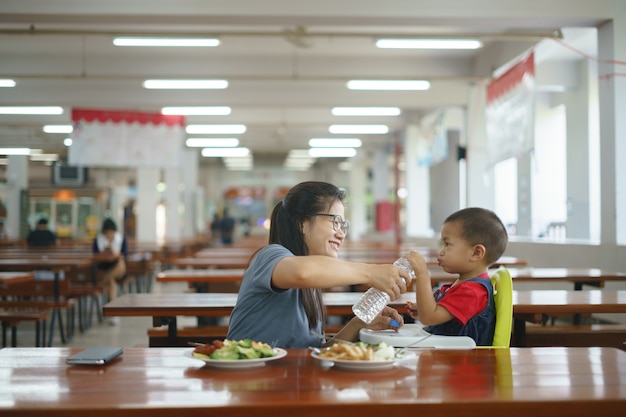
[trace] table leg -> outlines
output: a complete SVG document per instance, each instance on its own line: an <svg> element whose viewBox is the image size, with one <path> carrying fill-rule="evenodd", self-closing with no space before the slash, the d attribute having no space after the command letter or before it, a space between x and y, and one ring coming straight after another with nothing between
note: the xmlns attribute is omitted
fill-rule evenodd
<svg viewBox="0 0 626 417"><path fill-rule="evenodd" d="M513 329L512 342L513 340L512 346L517 347L524 347L526 344L526 330L525 325L526 321L524 319L514 318Z"/></svg>
<svg viewBox="0 0 626 417"><path fill-rule="evenodd" d="M153 317L153 326L158 327L164 325L168 325L168 346L177 346L177 318L174 316L169 317Z"/></svg>

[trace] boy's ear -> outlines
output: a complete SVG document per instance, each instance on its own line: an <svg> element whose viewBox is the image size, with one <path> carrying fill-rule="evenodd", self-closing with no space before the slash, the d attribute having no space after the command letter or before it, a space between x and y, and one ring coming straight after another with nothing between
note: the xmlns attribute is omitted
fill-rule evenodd
<svg viewBox="0 0 626 417"><path fill-rule="evenodd" d="M474 246L473 257L477 260L483 260L486 255L486 250L485 246L481 244L478 244Z"/></svg>

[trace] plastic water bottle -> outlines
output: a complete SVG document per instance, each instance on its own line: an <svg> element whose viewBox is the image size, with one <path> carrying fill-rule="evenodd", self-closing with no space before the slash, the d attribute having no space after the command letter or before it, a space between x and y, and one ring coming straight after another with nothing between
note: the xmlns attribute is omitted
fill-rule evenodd
<svg viewBox="0 0 626 417"><path fill-rule="evenodd" d="M375 317L379 315L390 300L390 297L387 293L372 287L366 291L362 297L353 305L352 310L357 317L366 323L371 323ZM411 279L416 279L415 274L408 260L404 257L397 259L394 263L394 265L410 273Z"/></svg>

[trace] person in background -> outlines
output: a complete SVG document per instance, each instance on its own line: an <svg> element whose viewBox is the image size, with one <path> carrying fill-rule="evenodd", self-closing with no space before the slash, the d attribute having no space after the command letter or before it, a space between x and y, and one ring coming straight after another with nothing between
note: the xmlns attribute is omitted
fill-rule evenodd
<svg viewBox="0 0 626 417"><path fill-rule="evenodd" d="M351 262L338 259L339 250L347 235L349 224L344 219L344 204L345 192L333 185L325 182L310 181L295 185L274 208L271 217L269 244L254 253L244 275L236 303L230 319L227 338L236 340L248 338L282 348L319 346L326 342L323 337L326 317L323 295L323 289L344 285L366 284L388 293L393 301L406 291L410 277L408 273L391 264L385 265ZM397 321L396 328L402 325L403 319L395 309L387 307L369 326L354 316L336 336L338 340L356 341L361 328L382 329L394 328L392 319Z"/></svg>
<svg viewBox="0 0 626 417"><path fill-rule="evenodd" d="M45 247L56 246L57 242L57 237L55 233L48 229L48 218L42 218L38 221L35 229L30 231L27 237L27 242L28 246L33 247Z"/></svg>
<svg viewBox="0 0 626 417"><path fill-rule="evenodd" d="M458 274L458 279L452 284L443 285L433 293L428 267L423 257L417 252L411 252L406 256L416 273L416 304L409 302L407 306L410 316L425 325L425 330L433 334L455 336L462 335L472 337L478 346L491 346L495 329L495 310L492 284L489 277L488 268L503 255L508 242L508 235L505 227L496 214L483 208L472 207L460 210L452 214L444 221L441 232L441 248L438 258L438 264L448 273Z"/></svg>
<svg viewBox="0 0 626 417"><path fill-rule="evenodd" d="M8 237L6 229L3 221L1 219L0 222L0 240L7 239Z"/></svg>
<svg viewBox="0 0 626 417"><path fill-rule="evenodd" d="M218 240L219 233L220 227L220 221L221 221L220 217L218 213L214 213L213 219L212 220L209 226L210 234L210 238L213 245L215 245Z"/></svg>
<svg viewBox="0 0 626 417"><path fill-rule="evenodd" d="M235 219L232 217L230 215L227 208L224 208L222 217L219 223L219 227L221 239L222 244L226 245L230 245L233 243L235 224Z"/></svg>
<svg viewBox="0 0 626 417"><path fill-rule="evenodd" d="M128 247L126 237L117 230L116 224L112 219L108 218L103 221L100 232L93 240L92 251L95 255L100 253L113 255L118 258L113 260L98 263L98 270L99 280L106 286L108 286L108 298L110 302L115 299L117 294L117 283L125 277L126 273L126 261L128 254ZM113 317L110 323L114 325L119 323L119 317Z"/></svg>

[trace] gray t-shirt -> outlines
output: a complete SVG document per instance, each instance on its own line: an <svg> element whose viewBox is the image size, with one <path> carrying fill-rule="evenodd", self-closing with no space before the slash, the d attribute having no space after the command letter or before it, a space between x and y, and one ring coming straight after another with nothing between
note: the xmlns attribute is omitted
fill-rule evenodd
<svg viewBox="0 0 626 417"><path fill-rule="evenodd" d="M289 348L315 346L320 346L321 342L319 338L311 335L308 322L302 302L299 289L288 289L284 290L271 287L271 278L273 269L280 260L294 254L281 245L273 244L265 247L259 251L244 274L237 301L231 316L227 338L233 340L250 339L267 343L276 347ZM315 333L322 333L322 323L318 323Z"/></svg>

